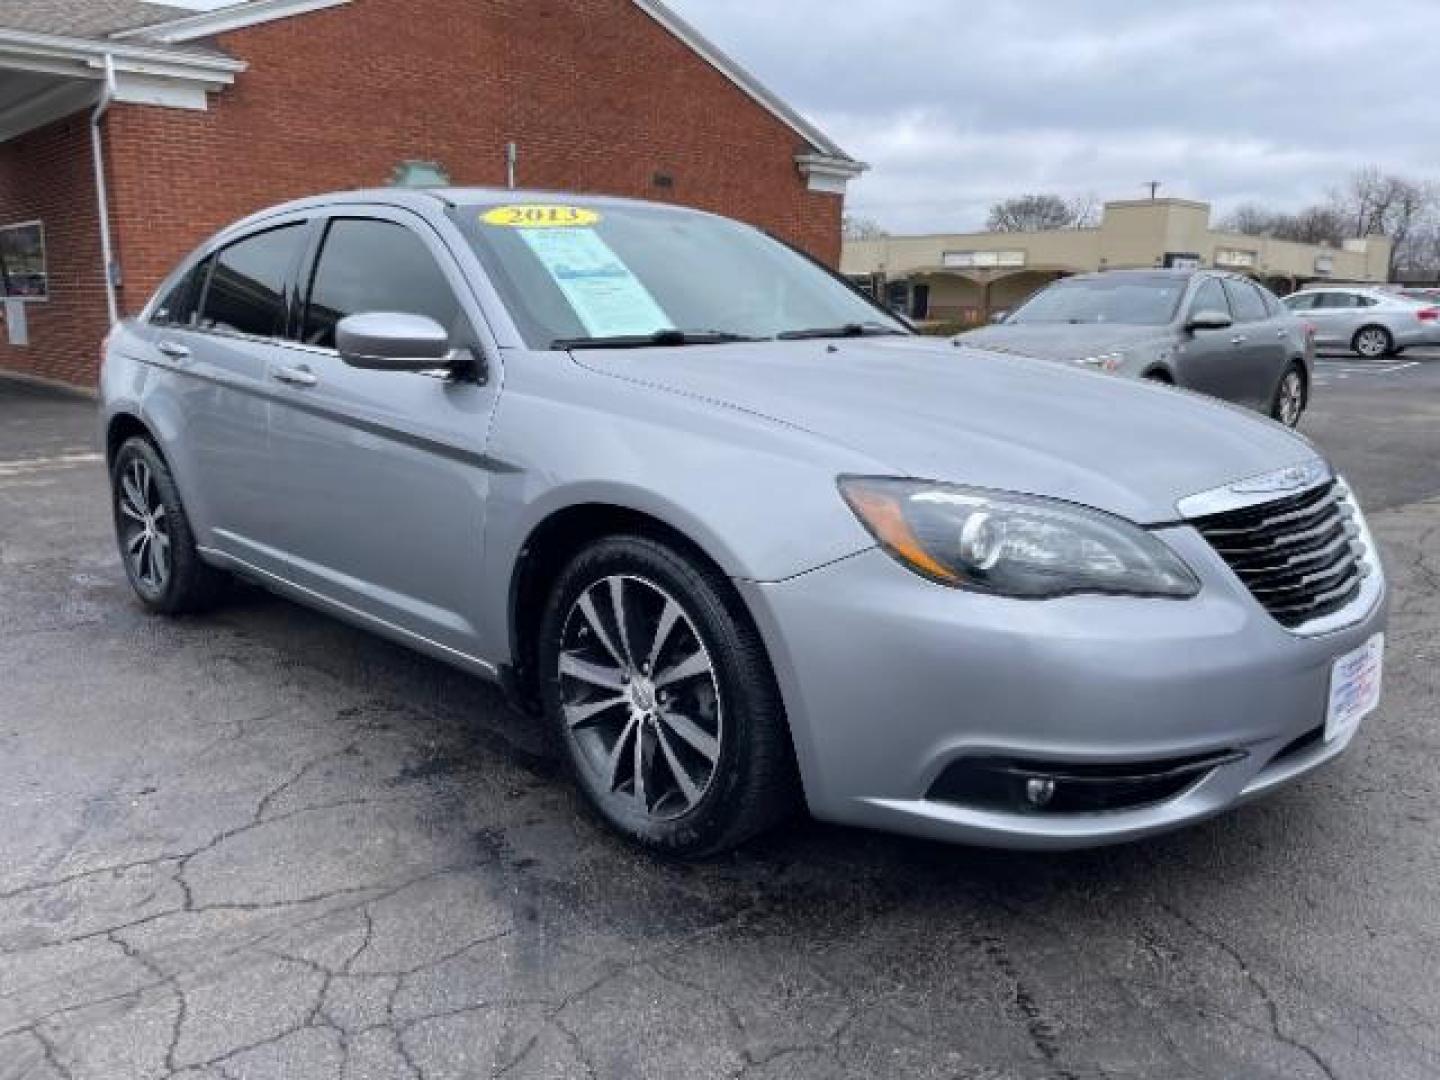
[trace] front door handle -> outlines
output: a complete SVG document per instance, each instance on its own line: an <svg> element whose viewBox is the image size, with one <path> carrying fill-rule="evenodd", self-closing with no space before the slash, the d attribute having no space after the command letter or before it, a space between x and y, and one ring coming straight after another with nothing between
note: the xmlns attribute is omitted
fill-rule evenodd
<svg viewBox="0 0 1440 1080"><path fill-rule="evenodd" d="M295 367L283 367L272 369L271 374L275 380L299 387L312 387L317 384L318 378L312 370L302 365Z"/></svg>
<svg viewBox="0 0 1440 1080"><path fill-rule="evenodd" d="M1234 345L1242 345L1247 341L1247 337L1243 335L1232 337L1231 342Z"/></svg>
<svg viewBox="0 0 1440 1080"><path fill-rule="evenodd" d="M177 361L190 359L191 350L186 346L178 342L167 340L162 340L157 344L157 348L160 353L169 358Z"/></svg>

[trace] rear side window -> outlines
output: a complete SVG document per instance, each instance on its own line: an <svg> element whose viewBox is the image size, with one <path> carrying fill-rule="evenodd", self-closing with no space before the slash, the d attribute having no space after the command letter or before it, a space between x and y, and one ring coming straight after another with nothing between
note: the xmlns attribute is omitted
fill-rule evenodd
<svg viewBox="0 0 1440 1080"><path fill-rule="evenodd" d="M200 325L206 328L262 337L277 336L282 329L284 312L284 285L299 252L304 232L303 222L252 235L227 247L214 256L214 268L204 297Z"/></svg>
<svg viewBox="0 0 1440 1080"><path fill-rule="evenodd" d="M393 222L375 219L342 218L331 221L314 271L303 328L303 340L310 345L335 348L335 327L339 320L353 314L372 312L396 312L428 316L447 329L455 342L469 337L455 292L427 246L410 229Z"/></svg>
<svg viewBox="0 0 1440 1080"><path fill-rule="evenodd" d="M1260 296L1265 307L1268 316L1272 317L1284 313L1284 308L1279 298L1269 289L1255 282L1252 286Z"/></svg>
<svg viewBox="0 0 1440 1080"><path fill-rule="evenodd" d="M1230 299L1235 321L1243 323L1265 320L1268 316L1267 309L1258 291L1248 283L1236 280L1226 280L1223 285Z"/></svg>
<svg viewBox="0 0 1440 1080"><path fill-rule="evenodd" d="M153 324L179 327L190 326L195 323L196 310L210 265L211 260L207 258L199 262L180 279L161 300L150 318Z"/></svg>

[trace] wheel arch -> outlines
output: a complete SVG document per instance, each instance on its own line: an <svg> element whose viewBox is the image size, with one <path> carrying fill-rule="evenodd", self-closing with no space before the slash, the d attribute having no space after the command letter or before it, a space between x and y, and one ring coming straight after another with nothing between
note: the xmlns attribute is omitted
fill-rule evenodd
<svg viewBox="0 0 1440 1080"><path fill-rule="evenodd" d="M138 436L148 439L162 457L166 457L164 449L154 431L133 411L118 411L106 421L104 443L105 459L107 468L112 467L116 456L120 448L128 439Z"/></svg>
<svg viewBox="0 0 1440 1080"><path fill-rule="evenodd" d="M1163 363L1157 362L1148 367L1141 375L1141 379L1154 382L1163 383L1173 386L1178 386L1177 381L1172 371Z"/></svg>
<svg viewBox="0 0 1440 1080"><path fill-rule="evenodd" d="M713 570L720 580L731 581L722 559L682 529L651 512L614 502L588 501L568 505L555 510L535 524L528 533L511 570L506 605L510 663L502 671L502 681L512 701L528 713L538 713L538 692L535 657L545 599L559 573L583 547L602 537L623 534L640 535L664 542ZM729 587L727 599L737 614L755 624L753 616L738 590Z"/></svg>

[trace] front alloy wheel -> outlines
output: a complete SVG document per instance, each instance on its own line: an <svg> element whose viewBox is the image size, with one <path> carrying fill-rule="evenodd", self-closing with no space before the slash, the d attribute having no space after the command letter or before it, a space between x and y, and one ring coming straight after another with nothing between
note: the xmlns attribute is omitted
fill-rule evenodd
<svg viewBox="0 0 1440 1080"><path fill-rule="evenodd" d="M594 582L572 605L565 624L559 666L563 712L573 755L594 789L629 797L637 814L656 820L674 820L696 807L713 781L724 735L724 719L714 665L690 618L672 596L652 581L626 575L611 575Z"/></svg>
<svg viewBox="0 0 1440 1080"><path fill-rule="evenodd" d="M1353 344L1354 351L1368 359L1376 359L1384 356L1392 351L1393 343L1391 336L1383 327L1365 327L1356 334Z"/></svg>
<svg viewBox="0 0 1440 1080"><path fill-rule="evenodd" d="M699 857L730 848L775 823L799 800L799 786L783 707L763 644L731 582L707 562L662 540L638 534L599 538L577 554L552 587L542 620L537 659L546 714L583 795L609 826L649 848L672 856Z"/></svg>

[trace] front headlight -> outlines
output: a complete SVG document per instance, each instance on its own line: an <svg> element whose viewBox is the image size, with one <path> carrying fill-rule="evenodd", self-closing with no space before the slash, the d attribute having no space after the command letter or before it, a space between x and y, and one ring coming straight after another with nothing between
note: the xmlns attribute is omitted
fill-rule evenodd
<svg viewBox="0 0 1440 1080"><path fill-rule="evenodd" d="M1196 595L1200 584L1187 565L1159 539L1124 518L1058 500L919 481L888 478L842 477L838 484L846 502L888 553L911 571L942 584L1011 597L1046 598L1078 593L1097 593L1182 598Z"/></svg>

